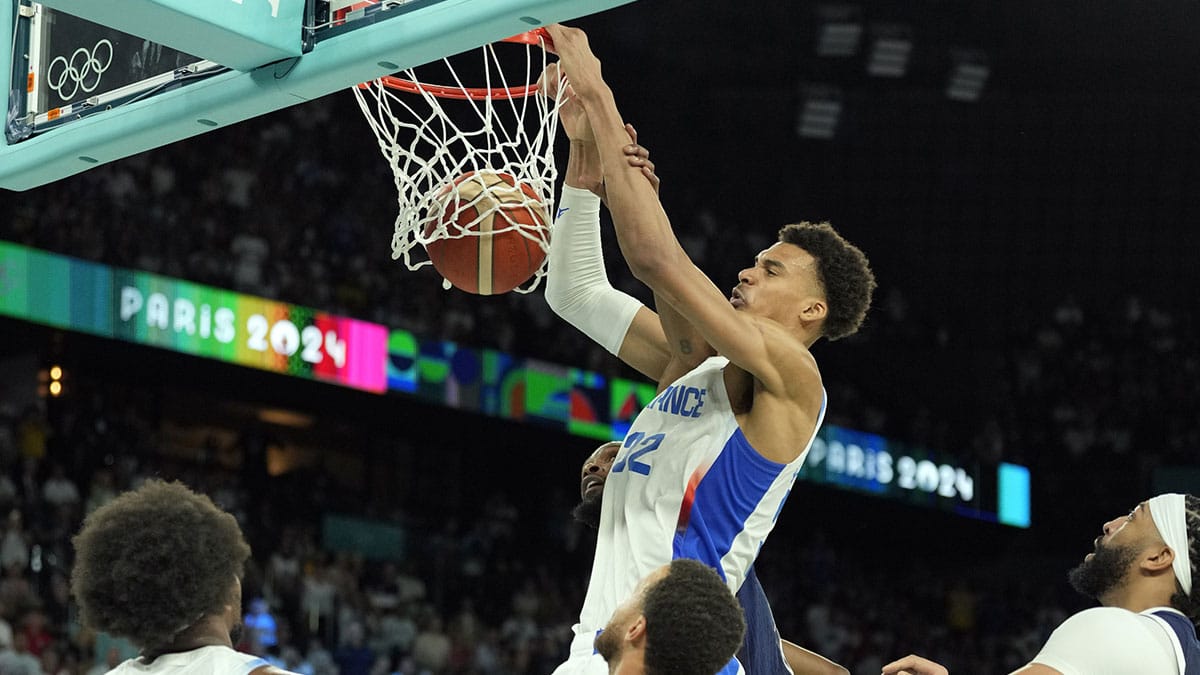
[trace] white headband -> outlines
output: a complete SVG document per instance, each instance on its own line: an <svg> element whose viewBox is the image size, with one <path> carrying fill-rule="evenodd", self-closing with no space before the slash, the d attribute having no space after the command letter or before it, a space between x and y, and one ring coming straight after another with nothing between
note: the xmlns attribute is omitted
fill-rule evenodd
<svg viewBox="0 0 1200 675"><path fill-rule="evenodd" d="M1152 498L1148 502L1152 519L1164 541L1174 551L1173 571L1185 595L1190 596L1192 587L1191 568L1186 520L1186 505L1184 495L1176 493L1166 493Z"/></svg>

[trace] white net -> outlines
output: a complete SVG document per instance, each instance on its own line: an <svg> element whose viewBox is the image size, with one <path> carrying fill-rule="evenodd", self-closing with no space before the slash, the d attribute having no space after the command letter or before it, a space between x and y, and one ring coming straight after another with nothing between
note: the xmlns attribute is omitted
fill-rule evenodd
<svg viewBox="0 0 1200 675"><path fill-rule="evenodd" d="M399 206L392 243L392 255L413 271L432 263L426 250L432 242L475 236L490 249L492 241L512 231L548 251L554 188L557 175L553 154L560 100L534 93L536 80L548 64L546 51L538 44L504 42L482 47L482 63L445 59L439 63L403 71L404 81L387 78L366 83L352 90L393 172ZM511 177L518 189L480 199L477 181L463 179L471 173ZM516 290L523 292L535 290L545 272L544 256L531 278ZM515 208L542 216L537 218L514 218L504 215ZM452 83L425 84L431 71ZM514 53L524 48L524 70ZM480 210L463 215L466 207ZM496 52L504 49L503 62Z"/></svg>

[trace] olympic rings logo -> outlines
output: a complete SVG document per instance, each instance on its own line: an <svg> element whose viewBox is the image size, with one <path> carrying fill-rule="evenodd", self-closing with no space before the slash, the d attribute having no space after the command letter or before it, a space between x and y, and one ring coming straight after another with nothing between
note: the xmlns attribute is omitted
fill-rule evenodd
<svg viewBox="0 0 1200 675"><path fill-rule="evenodd" d="M63 56L59 56L52 60L46 72L46 77L49 88L58 93L62 100L69 101L81 90L89 94L99 86L101 77L111 64L113 57L113 45L108 39L101 39L91 50L80 48L74 51L69 60ZM55 70L61 63L61 69L55 77Z"/></svg>

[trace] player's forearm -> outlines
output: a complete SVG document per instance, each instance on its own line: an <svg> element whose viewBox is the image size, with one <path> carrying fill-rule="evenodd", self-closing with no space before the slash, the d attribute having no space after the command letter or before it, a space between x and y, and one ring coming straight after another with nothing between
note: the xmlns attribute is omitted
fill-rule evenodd
<svg viewBox="0 0 1200 675"><path fill-rule="evenodd" d="M603 171L598 150L594 142L571 140L566 169L564 173L564 182L566 186L587 190L599 196L603 178Z"/></svg>
<svg viewBox="0 0 1200 675"><path fill-rule="evenodd" d="M560 211L550 249L545 299L553 311L613 354L618 355L641 303L611 286L605 269L599 234L599 200L595 195L567 185L560 199Z"/></svg>
<svg viewBox="0 0 1200 675"><path fill-rule="evenodd" d="M785 640L781 640L785 660L795 675L849 675L849 671L845 668L820 655Z"/></svg>
<svg viewBox="0 0 1200 675"><path fill-rule="evenodd" d="M622 252L633 274L656 290L655 283L658 271L680 262L680 257L687 259L673 232L652 186L646 180L640 169L629 165L623 150L631 141L609 88L603 87L582 100L591 122L602 167L608 207L613 219Z"/></svg>

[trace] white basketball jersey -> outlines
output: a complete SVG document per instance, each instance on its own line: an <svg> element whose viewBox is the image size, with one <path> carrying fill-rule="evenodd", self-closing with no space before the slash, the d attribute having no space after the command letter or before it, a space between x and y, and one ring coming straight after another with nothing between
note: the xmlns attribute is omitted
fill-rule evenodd
<svg viewBox="0 0 1200 675"><path fill-rule="evenodd" d="M204 647L184 652L162 654L147 665L139 658L129 659L110 671L109 675L245 675L258 668L269 665L263 658L236 651L228 647L216 645Z"/></svg>
<svg viewBox="0 0 1200 675"><path fill-rule="evenodd" d="M804 450L789 465L764 459L747 441L737 423L725 387L723 370L729 360L720 356L711 357L664 389L636 418L619 451L605 483L597 546L590 581L571 651L571 659L590 657L595 634L603 629L617 606L628 598L641 578L675 558L692 558L708 564L719 572L733 593L737 591L772 528L815 437L798 440ZM820 427L825 411L824 393L816 427Z"/></svg>

